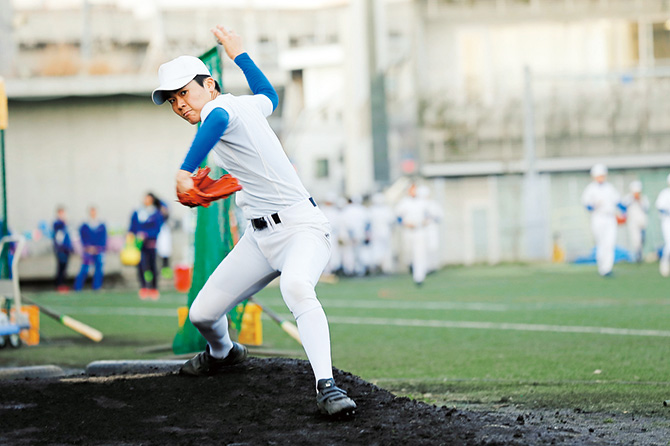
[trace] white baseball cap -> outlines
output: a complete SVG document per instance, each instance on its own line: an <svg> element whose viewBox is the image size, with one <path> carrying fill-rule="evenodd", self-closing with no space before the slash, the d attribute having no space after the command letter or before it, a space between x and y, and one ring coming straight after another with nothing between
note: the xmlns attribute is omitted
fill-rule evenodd
<svg viewBox="0 0 670 446"><path fill-rule="evenodd" d="M641 192L642 190L642 185L641 181L637 180L631 182L629 187L631 192L635 193L636 192Z"/></svg>
<svg viewBox="0 0 670 446"><path fill-rule="evenodd" d="M590 173L591 177L596 177L600 176L607 175L608 171L607 167L603 164L596 164L591 168Z"/></svg>
<svg viewBox="0 0 670 446"><path fill-rule="evenodd" d="M167 100L164 93L180 89L193 80L196 76L201 75L212 76L206 65L199 58L192 56L180 56L172 60L163 64L159 67L158 74L159 82L160 86L152 92L152 100L156 105L160 105Z"/></svg>

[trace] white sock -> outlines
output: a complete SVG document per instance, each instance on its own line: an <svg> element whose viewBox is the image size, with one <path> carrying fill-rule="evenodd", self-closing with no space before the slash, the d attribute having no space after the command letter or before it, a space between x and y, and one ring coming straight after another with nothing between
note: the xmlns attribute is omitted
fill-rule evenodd
<svg viewBox="0 0 670 446"><path fill-rule="evenodd" d="M212 326L209 328L198 327L200 332L208 342L211 356L221 359L226 357L233 347L232 341L228 332L228 328L227 317L224 316Z"/></svg>
<svg viewBox="0 0 670 446"><path fill-rule="evenodd" d="M316 382L321 379L333 378L329 331L328 322L324 311L322 307L318 307L304 313L296 319L297 326L303 346L313 370L315 376Z"/></svg>

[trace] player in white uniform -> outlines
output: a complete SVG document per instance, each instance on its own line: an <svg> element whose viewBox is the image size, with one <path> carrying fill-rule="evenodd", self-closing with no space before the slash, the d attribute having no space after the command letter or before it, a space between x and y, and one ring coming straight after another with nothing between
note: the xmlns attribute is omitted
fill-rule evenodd
<svg viewBox="0 0 670 446"><path fill-rule="evenodd" d="M341 214L341 210L337 204L338 198L333 194L329 194L325 199L322 205L320 206L330 223L331 227L331 254L330 259L324 272L325 274L332 275L339 273L342 266L342 259L339 241L342 229Z"/></svg>
<svg viewBox="0 0 670 446"><path fill-rule="evenodd" d="M642 183L638 180L629 183L630 193L624 196L622 200L622 204L626 209L626 222L628 227L631 247L631 250L637 262L641 262L646 229L648 223L649 201L646 195L642 195Z"/></svg>
<svg viewBox="0 0 670 446"><path fill-rule="evenodd" d="M218 84L201 60L190 56L182 56L162 65L159 70L160 87L153 91L152 97L156 105L168 101L175 113L191 124L202 123L176 177L177 192L185 192L193 187L192 174L211 150L215 162L238 179L243 188L236 196L236 202L249 222L248 228L235 247L223 260L204 285L190 308L190 319L208 342L206 350L185 363L180 370L181 374L198 376L213 374L230 365L238 364L247 358L246 346L231 341L226 314L239 303L254 294L280 275L280 291L285 302L295 318L302 342L316 379L317 407L329 416L352 413L357 405L333 381L328 321L314 289L330 255L330 224L302 184L266 119L277 106L278 96L271 84L243 49L240 36L218 25L212 32L229 56L242 70L253 94L245 96L221 95Z"/></svg>
<svg viewBox="0 0 670 446"><path fill-rule="evenodd" d="M348 204L342 209L341 218L341 229L343 232L341 239L343 241L342 250L342 265L343 273L348 276L364 276L367 270L368 261L365 243L368 237L369 221L368 209L362 203L362 197L359 195L354 195L350 199Z"/></svg>
<svg viewBox="0 0 670 446"><path fill-rule="evenodd" d="M665 277L670 276L670 187L666 187L659 194L656 201L656 207L661 217L661 226L664 242L663 253L660 262L660 273ZM670 175L667 176L667 185L670 186Z"/></svg>
<svg viewBox="0 0 670 446"><path fill-rule="evenodd" d="M395 216L391 207L387 203L383 193L375 193L371 199L371 206L369 207L370 225L370 241L369 245L370 253L370 270L374 272L381 272L389 275L393 270L393 254L392 233L396 220Z"/></svg>
<svg viewBox="0 0 670 446"><path fill-rule="evenodd" d="M440 239L440 223L443 217L443 212L439 203L430 196L430 188L423 186L418 189L418 195L426 200L428 209L428 220L426 228L427 266L428 274L437 271L441 266Z"/></svg>
<svg viewBox="0 0 670 446"><path fill-rule="evenodd" d="M427 201L423 198L419 196L416 186L412 185L409 191L409 195L401 200L396 207L396 213L403 229L403 245L408 251L412 268L412 276L414 281L417 286L421 286L427 274L427 266L426 228L429 218L429 210Z"/></svg>
<svg viewBox="0 0 670 446"><path fill-rule="evenodd" d="M607 167L602 164L597 164L592 167L590 173L593 180L585 189L582 196L582 203L591 213L591 227L596 246L596 260L598 272L601 276L611 276L614 262L617 230L617 214L621 205L619 194L611 183L606 181L607 173Z"/></svg>

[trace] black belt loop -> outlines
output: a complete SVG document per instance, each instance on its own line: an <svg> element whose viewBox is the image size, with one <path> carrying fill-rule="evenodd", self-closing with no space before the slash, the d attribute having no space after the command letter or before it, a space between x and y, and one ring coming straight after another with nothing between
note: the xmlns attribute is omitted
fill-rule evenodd
<svg viewBox="0 0 670 446"><path fill-rule="evenodd" d="M255 218L251 220L252 227L256 230L262 230L268 227L268 221L263 216L259 218ZM281 220L277 212L270 215L270 216L275 224L281 223ZM315 201L312 197L309 197L310 202L314 207L318 207Z"/></svg>
<svg viewBox="0 0 670 446"><path fill-rule="evenodd" d="M267 227L267 223L264 218L255 218L250 220L253 228L256 230L261 230L266 228Z"/></svg>

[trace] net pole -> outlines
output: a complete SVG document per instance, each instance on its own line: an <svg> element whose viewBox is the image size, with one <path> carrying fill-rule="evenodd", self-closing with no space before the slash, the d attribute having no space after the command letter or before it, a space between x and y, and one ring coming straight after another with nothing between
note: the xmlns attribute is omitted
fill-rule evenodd
<svg viewBox="0 0 670 446"><path fill-rule="evenodd" d="M5 130L8 126L8 101L5 90L4 78L0 77L0 153L2 193L2 220L0 230L1 230L0 237L8 235L7 191L6 186L6 167L5 144ZM10 277L9 246L7 242L3 247L0 257L0 277L5 279Z"/></svg>

